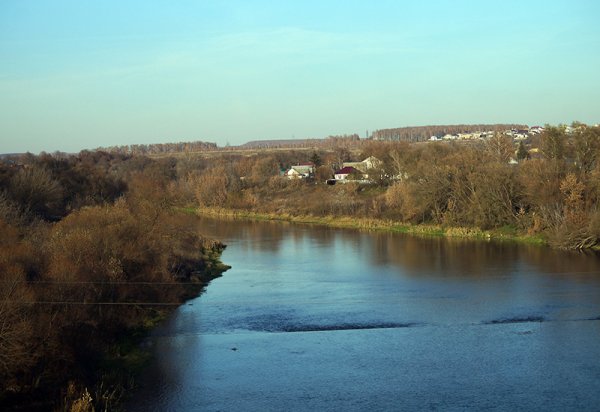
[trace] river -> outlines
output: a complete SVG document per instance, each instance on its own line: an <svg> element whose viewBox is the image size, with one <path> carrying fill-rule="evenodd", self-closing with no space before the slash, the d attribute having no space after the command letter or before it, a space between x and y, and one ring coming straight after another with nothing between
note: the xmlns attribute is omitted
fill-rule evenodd
<svg viewBox="0 0 600 412"><path fill-rule="evenodd" d="M126 409L134 411L367 411L426 410L518 410L533 411L600 410L600 258L592 254L559 252L536 246L416 238L386 233L374 233L267 222L200 220L202 232L229 245L221 259L232 268L209 285L204 294L182 306L148 339L155 356Z"/></svg>

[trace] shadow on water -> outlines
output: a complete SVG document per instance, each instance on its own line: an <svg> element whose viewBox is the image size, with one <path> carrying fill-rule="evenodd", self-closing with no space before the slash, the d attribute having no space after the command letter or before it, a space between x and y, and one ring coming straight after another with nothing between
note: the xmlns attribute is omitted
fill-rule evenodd
<svg viewBox="0 0 600 412"><path fill-rule="evenodd" d="M326 325L292 325L282 328L280 332L303 332L332 331L355 330L384 329L388 329L407 328L417 326L419 325L415 323L373 323L369 324L348 324Z"/></svg>
<svg viewBox="0 0 600 412"><path fill-rule="evenodd" d="M375 321L333 322L328 319L321 319L317 322L297 316L292 315L289 311L283 311L279 313L271 313L254 315L235 320L229 323L230 330L244 330L260 332L305 332L328 331L355 330L403 328L418 326L422 326L422 324L411 322L379 322Z"/></svg>
<svg viewBox="0 0 600 412"><path fill-rule="evenodd" d="M547 320L541 316L528 316L526 317L519 317L503 318L486 321L481 323L487 325L504 324L527 323L536 322L543 322Z"/></svg>

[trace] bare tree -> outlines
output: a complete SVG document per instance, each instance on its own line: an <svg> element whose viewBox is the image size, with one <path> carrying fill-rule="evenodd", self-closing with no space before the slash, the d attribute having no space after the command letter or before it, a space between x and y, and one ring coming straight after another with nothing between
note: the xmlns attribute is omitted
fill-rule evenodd
<svg viewBox="0 0 600 412"><path fill-rule="evenodd" d="M508 162L515 154L514 144L513 146L512 138L503 134L496 133L485 142L485 149L488 154L496 161L504 163Z"/></svg>
<svg viewBox="0 0 600 412"><path fill-rule="evenodd" d="M59 183L53 179L49 171L43 168L33 166L21 170L11 179L9 191L12 197L26 209L39 216L45 218L50 218L53 214L57 213L57 208L60 207L62 199L62 189Z"/></svg>

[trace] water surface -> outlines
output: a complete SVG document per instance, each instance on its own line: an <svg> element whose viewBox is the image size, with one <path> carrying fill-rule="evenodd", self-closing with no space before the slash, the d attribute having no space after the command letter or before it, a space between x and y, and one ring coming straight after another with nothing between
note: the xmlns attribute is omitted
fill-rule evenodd
<svg viewBox="0 0 600 412"><path fill-rule="evenodd" d="M178 309L150 340L155 356L128 408L135 411L191 411L478 410L600 410L600 261L596 255L557 252L544 248L519 245L416 238L393 234L371 233L264 222L228 222L204 219L200 223L203 232L228 244L221 259L233 268L210 284L203 295Z"/></svg>

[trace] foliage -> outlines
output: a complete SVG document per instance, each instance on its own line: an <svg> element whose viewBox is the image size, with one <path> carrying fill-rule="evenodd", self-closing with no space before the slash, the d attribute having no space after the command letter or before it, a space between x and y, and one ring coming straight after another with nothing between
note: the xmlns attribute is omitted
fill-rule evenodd
<svg viewBox="0 0 600 412"><path fill-rule="evenodd" d="M111 350L126 336L145 327L148 318L165 311L165 303L173 306L198 293L206 282L226 269L217 259L224 245L204 238L197 230L194 216L174 212L179 198L175 180L177 163L168 159L149 161L100 153L83 152L75 156L24 156L16 166L1 165L0 198L0 407L29 407L30 403L40 403L50 410L65 391L63 410L108 410L120 396L128 379L127 372L109 379L101 370ZM112 355L114 365L125 362L126 353Z"/></svg>
<svg viewBox="0 0 600 412"><path fill-rule="evenodd" d="M323 164L320 156L317 152L313 152L313 153L310 158L310 160L315 167L317 168Z"/></svg>
<svg viewBox="0 0 600 412"><path fill-rule="evenodd" d="M574 156L577 167L584 173L591 173L596 166L600 150L600 127L588 127L584 125L580 125L574 132L573 137Z"/></svg>
<svg viewBox="0 0 600 412"><path fill-rule="evenodd" d="M506 163L515 155L514 145L510 137L499 133L495 133L492 137L485 141L485 151L494 161Z"/></svg>
<svg viewBox="0 0 600 412"><path fill-rule="evenodd" d="M530 156L528 151L527 150L523 141L520 141L518 147L516 154L517 160L521 161L522 160L528 159Z"/></svg>
<svg viewBox="0 0 600 412"><path fill-rule="evenodd" d="M545 158L550 159L559 160L564 159L566 153L567 141L566 130L564 126L549 126L547 125L541 137L541 150L545 157Z"/></svg>

